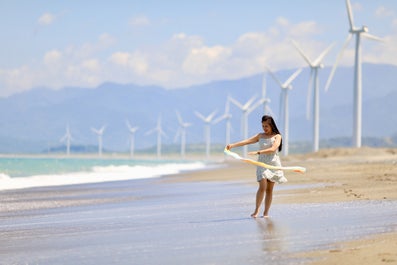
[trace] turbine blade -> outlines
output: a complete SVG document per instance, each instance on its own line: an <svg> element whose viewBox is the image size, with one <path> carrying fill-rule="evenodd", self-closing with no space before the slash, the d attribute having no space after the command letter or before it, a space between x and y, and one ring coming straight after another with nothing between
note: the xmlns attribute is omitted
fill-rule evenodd
<svg viewBox="0 0 397 265"><path fill-rule="evenodd" d="M300 68L296 71L295 71L283 85L283 87L285 87L289 86L292 81L299 75L302 70L302 68Z"/></svg>
<svg viewBox="0 0 397 265"><path fill-rule="evenodd" d="M181 116L179 112L176 110L176 113L178 121L180 125L183 125L183 121Z"/></svg>
<svg viewBox="0 0 397 265"><path fill-rule="evenodd" d="M295 47L300 54L307 63L309 66L313 66L315 64L312 64L310 59L307 57L299 46L296 41L292 40L291 41L291 42Z"/></svg>
<svg viewBox="0 0 397 265"><path fill-rule="evenodd" d="M178 129L174 137L174 143L175 143L181 134L181 128L178 128Z"/></svg>
<svg viewBox="0 0 397 265"><path fill-rule="evenodd" d="M129 121L130 120L126 120L126 125L129 130L131 130L132 127Z"/></svg>
<svg viewBox="0 0 397 265"><path fill-rule="evenodd" d="M226 100L225 109L225 114L229 113L230 111L230 104L229 99Z"/></svg>
<svg viewBox="0 0 397 265"><path fill-rule="evenodd" d="M206 120L207 122L211 122L217 112L217 110L214 111L208 116Z"/></svg>
<svg viewBox="0 0 397 265"><path fill-rule="evenodd" d="M262 82L262 98L266 98L266 70L263 75Z"/></svg>
<svg viewBox="0 0 397 265"><path fill-rule="evenodd" d="M251 112L264 103L265 99L261 99L257 101L251 108L247 110L247 113L250 113Z"/></svg>
<svg viewBox="0 0 397 265"><path fill-rule="evenodd" d="M337 56L336 60L331 71L326 84L325 87L325 91L327 91L328 90L334 75L339 62L343 55L343 53L345 49L349 43L351 39L352 35L353 34L349 34L345 41L344 45L343 45L341 50Z"/></svg>
<svg viewBox="0 0 397 265"><path fill-rule="evenodd" d="M239 108L242 109L245 107L239 102L233 98L231 97L229 97L229 101L231 102Z"/></svg>
<svg viewBox="0 0 397 265"><path fill-rule="evenodd" d="M105 132L106 126L107 125L103 125L99 131L100 134L103 134L104 130Z"/></svg>
<svg viewBox="0 0 397 265"><path fill-rule="evenodd" d="M164 131L160 128L159 132L160 134L161 135L165 137L166 139L167 137L167 136Z"/></svg>
<svg viewBox="0 0 397 265"><path fill-rule="evenodd" d="M194 112L197 117L204 121L207 119L200 113L196 111Z"/></svg>
<svg viewBox="0 0 397 265"><path fill-rule="evenodd" d="M371 34L365 32L361 34L363 35L362 36L368 39L374 40L376 41L385 42L385 40L381 38Z"/></svg>
<svg viewBox="0 0 397 265"><path fill-rule="evenodd" d="M279 80L274 74L268 67L266 67L267 71L275 81L278 85L279 84L280 87L284 86L282 84Z"/></svg>
<svg viewBox="0 0 397 265"><path fill-rule="evenodd" d="M353 14L352 12L351 5L349 0L346 0L346 5L348 16L350 28L350 30L353 30L354 28Z"/></svg>
<svg viewBox="0 0 397 265"><path fill-rule="evenodd" d="M248 102L246 102L246 103L243 107L243 109L247 110L252 103L253 103L256 98L256 95L254 95L254 96L250 98Z"/></svg>
<svg viewBox="0 0 397 265"><path fill-rule="evenodd" d="M156 131L157 129L158 128L153 128L155 129L152 129L146 132L145 135L149 135Z"/></svg>
<svg viewBox="0 0 397 265"><path fill-rule="evenodd" d="M214 125L227 118L228 116L225 114L221 116L214 120L212 124L214 124Z"/></svg>
<svg viewBox="0 0 397 265"><path fill-rule="evenodd" d="M317 65L316 66L320 64L323 59L328 52L332 49L335 44L336 43L333 43L327 47L326 50L324 50L314 62L313 65Z"/></svg>

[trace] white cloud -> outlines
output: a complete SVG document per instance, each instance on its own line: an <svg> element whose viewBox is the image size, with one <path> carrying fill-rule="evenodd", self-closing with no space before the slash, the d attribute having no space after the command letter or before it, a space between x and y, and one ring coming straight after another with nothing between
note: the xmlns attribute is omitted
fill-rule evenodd
<svg viewBox="0 0 397 265"><path fill-rule="evenodd" d="M314 59L330 44L315 40L323 33L318 24L312 21L305 21L293 24L287 18L279 17L273 26L262 32L248 32L241 35L233 42L227 45L210 45L200 36L183 33L174 34L166 41L157 45L141 47L134 50L127 50L113 49L118 42L114 37L106 33L101 34L94 43L85 43L81 45L71 45L63 49L54 49L47 51L39 62L9 70L0 68L0 82L6 89L2 90L2 96L39 86L58 88L66 86L96 86L103 82L110 81L124 83L134 83L142 85L155 84L170 88L187 86L222 79L236 79L262 72L265 64L274 70L294 68L307 65L288 40L295 39L310 58ZM396 31L387 36L388 42L383 45L373 45L368 48L363 49L363 61L397 64L397 27ZM340 65L353 64L354 46L350 44L343 57ZM339 43L326 58L333 63L341 44Z"/></svg>
<svg viewBox="0 0 397 265"><path fill-rule="evenodd" d="M99 61L96 59L90 59L88 60L84 60L81 64L81 68L94 73L99 73L100 67L101 69Z"/></svg>
<svg viewBox="0 0 397 265"><path fill-rule="evenodd" d="M111 55L109 59L110 61L111 62L117 65L124 66L128 66L128 65L130 58L130 54L126 52L116 52Z"/></svg>
<svg viewBox="0 0 397 265"><path fill-rule="evenodd" d="M136 52L131 53L125 52L117 52L112 54L108 60L113 64L120 67L124 67L129 70L131 70L136 74L140 75L144 75L147 71L148 69L148 65L146 57L147 56L142 53L138 51Z"/></svg>
<svg viewBox="0 0 397 265"><path fill-rule="evenodd" d="M182 63L182 72L187 74L200 76L205 75L211 75L211 70L218 65L226 61L231 54L231 49L220 46L215 46L213 47L209 47L195 48L191 49L185 60Z"/></svg>
<svg viewBox="0 0 397 265"><path fill-rule="evenodd" d="M55 15L50 13L44 13L43 15L39 17L38 22L39 25L44 26L49 25L53 23L55 19Z"/></svg>
<svg viewBox="0 0 397 265"><path fill-rule="evenodd" d="M62 55L60 51L56 50L54 50L47 52L44 56L44 64L49 65L53 65L60 62Z"/></svg>

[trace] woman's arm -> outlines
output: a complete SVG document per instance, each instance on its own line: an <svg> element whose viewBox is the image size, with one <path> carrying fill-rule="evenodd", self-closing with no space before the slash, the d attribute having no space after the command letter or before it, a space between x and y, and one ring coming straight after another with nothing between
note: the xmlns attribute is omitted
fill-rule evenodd
<svg viewBox="0 0 397 265"><path fill-rule="evenodd" d="M238 147L250 144L255 143L259 141L259 135L261 134L258 134L250 138L235 143L229 144L226 147L226 149L229 150L232 148Z"/></svg>
<svg viewBox="0 0 397 265"><path fill-rule="evenodd" d="M259 150L257 151L250 152L247 154L251 155L268 154L273 153L277 151L281 143L282 136L280 134L276 134L278 135L275 135L275 140L272 146L266 149Z"/></svg>

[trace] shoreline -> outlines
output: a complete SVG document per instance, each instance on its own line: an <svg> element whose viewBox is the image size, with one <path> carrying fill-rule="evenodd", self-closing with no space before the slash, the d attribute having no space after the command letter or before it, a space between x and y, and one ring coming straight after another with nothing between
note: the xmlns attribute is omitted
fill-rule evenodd
<svg viewBox="0 0 397 265"><path fill-rule="evenodd" d="M299 210L299 204L309 204L322 205L349 202L370 203L374 201L397 201L397 149L384 148L378 149L371 148L353 149L340 148L336 149L322 150L315 154L291 155L282 159L283 166L304 166L308 170L305 174L286 172L287 183L275 186L272 209L281 208L290 204ZM11 219L15 216L26 215L48 209L58 209L72 213L76 210L75 206L91 207L97 205L121 204L135 202L142 199L135 192L135 185L139 185L169 183L186 185L193 182L199 182L210 187L212 181L217 182L221 185L232 183L237 185L234 189L239 189L239 184L244 185L243 190L252 190L252 207L257 185L254 166L232 159L227 158L222 162L215 163L216 167L195 171L185 171L175 175L168 175L160 178L152 179L147 183L145 179L139 180L110 182L13 190L0 192L0 211L3 215L4 220ZM366 263L375 264L397 264L397 222L385 233L371 234L358 239L342 241L325 247L320 250L291 254L297 258L306 260L311 264L344 264L361 265ZM251 209L251 202L248 193L248 201L241 203ZM267 220L259 217L259 222ZM215 192L210 196L218 196ZM166 196L169 191L164 191Z"/></svg>

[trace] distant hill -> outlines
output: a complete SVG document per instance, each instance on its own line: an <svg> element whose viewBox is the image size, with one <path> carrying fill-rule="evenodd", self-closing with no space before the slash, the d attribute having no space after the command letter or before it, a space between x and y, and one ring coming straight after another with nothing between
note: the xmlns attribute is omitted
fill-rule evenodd
<svg viewBox="0 0 397 265"><path fill-rule="evenodd" d="M194 124L187 131L187 144L199 144L204 142L203 137L204 129L202 121L197 118L193 111L197 111L206 116L218 109L217 116L223 114L227 94L244 103L254 95L261 96L262 73L237 80L226 80L178 89L169 90L156 86L139 86L132 84L105 83L93 89L73 87L66 87L60 90L52 90L45 88L36 88L29 91L0 99L0 153L37 152L55 149L61 145L60 140L65 133L65 129L68 124L76 146L96 146L97 140L90 127L98 128L107 125L103 139L104 149L127 152L129 136L125 121L128 119L132 125L140 127L135 136L137 149L152 148L156 143L156 135L146 133L156 126L157 120L161 114L163 129L168 136L162 140L165 145L173 145L178 125L175 111L179 110L184 121ZM397 67L388 65L363 64L363 138L385 138L392 139L397 133L397 106ZM322 91L330 70L328 67L320 71L321 96L320 94L320 139L329 143L329 139L340 138L350 139L352 132L352 119L353 71L351 67L338 69L328 92ZM293 83L293 89L290 93L290 142L310 142L312 132L311 121L306 120L306 97L310 70L306 68ZM270 105L278 122L279 102L279 88L273 80L267 77L267 94L271 101ZM232 105L232 141L242 139L240 128L242 112ZM261 131L260 119L263 113L262 108L258 108L249 115L249 136ZM211 126L211 139L214 144L224 144L225 128L224 122ZM294 69L276 72L280 80L285 80Z"/></svg>

